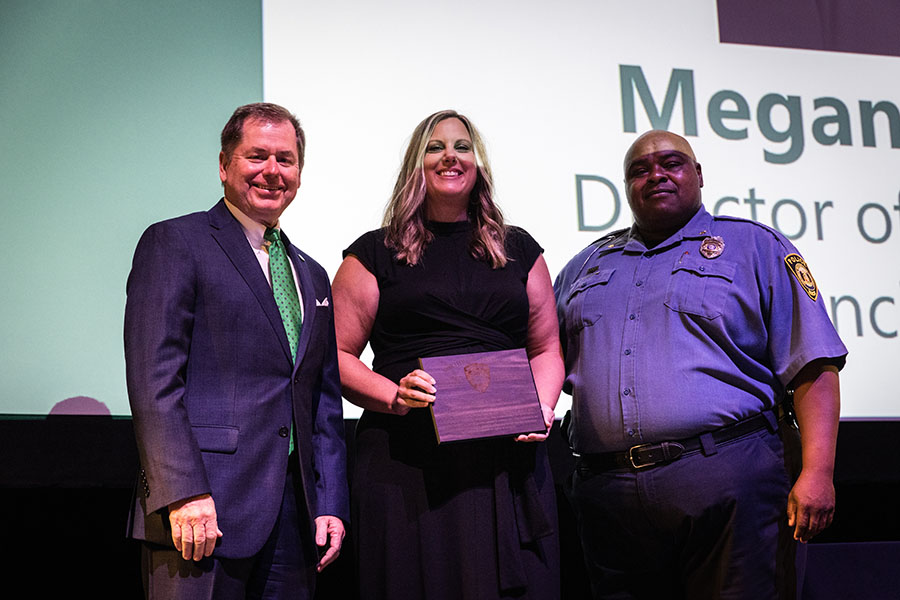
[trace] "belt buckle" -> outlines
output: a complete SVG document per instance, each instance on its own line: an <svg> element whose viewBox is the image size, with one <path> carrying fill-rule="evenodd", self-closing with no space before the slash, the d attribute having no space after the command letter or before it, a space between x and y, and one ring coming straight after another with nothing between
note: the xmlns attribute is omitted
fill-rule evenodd
<svg viewBox="0 0 900 600"><path fill-rule="evenodd" d="M634 456L634 451L651 447L657 444L645 443L644 444L636 445L629 448L626 452L626 456L632 468L638 470L654 466L658 462L652 462L644 464L636 464Z"/></svg>

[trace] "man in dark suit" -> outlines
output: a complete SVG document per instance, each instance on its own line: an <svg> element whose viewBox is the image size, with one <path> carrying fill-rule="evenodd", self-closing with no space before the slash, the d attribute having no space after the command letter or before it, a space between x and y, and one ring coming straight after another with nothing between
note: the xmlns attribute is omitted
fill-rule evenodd
<svg viewBox="0 0 900 600"><path fill-rule="evenodd" d="M225 196L211 209L151 225L137 246L127 289L125 348L128 389L142 469L129 522L129 535L143 541L143 568L146 594L151 598L313 597L316 573L334 560L339 553L349 513L340 389L329 282L325 270L293 245L279 228L279 218L298 192L306 139L296 117L280 106L262 103L238 107L223 130L219 169Z"/></svg>

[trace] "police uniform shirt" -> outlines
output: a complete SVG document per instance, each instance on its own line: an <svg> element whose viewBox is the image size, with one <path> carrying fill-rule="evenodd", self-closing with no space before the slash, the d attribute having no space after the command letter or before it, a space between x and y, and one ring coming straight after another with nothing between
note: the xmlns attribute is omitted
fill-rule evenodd
<svg viewBox="0 0 900 600"><path fill-rule="evenodd" d="M555 287L567 372L564 390L573 396L573 422L569 434L576 453L592 453L623 450L637 444L686 438L750 417L777 404L787 385L809 361L828 357L841 369L847 351L827 315L822 295L795 247L781 234L759 223L732 217L712 217L702 206L687 225L664 242L648 251L633 228L597 241L571 260L558 276Z"/></svg>

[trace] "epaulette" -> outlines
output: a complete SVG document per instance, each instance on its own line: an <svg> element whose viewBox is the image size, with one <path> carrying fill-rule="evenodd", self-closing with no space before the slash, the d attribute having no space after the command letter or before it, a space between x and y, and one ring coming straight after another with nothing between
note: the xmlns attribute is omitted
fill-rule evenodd
<svg viewBox="0 0 900 600"><path fill-rule="evenodd" d="M612 232L593 241L589 246L596 246L598 247L609 242L617 239L623 235L629 232L631 228L629 227Z"/></svg>
<svg viewBox="0 0 900 600"><path fill-rule="evenodd" d="M728 221L753 225L772 233L783 235L772 227L758 221L750 219L728 215L716 215L712 217L715 222L715 220L722 221Z"/></svg>
<svg viewBox="0 0 900 600"><path fill-rule="evenodd" d="M723 215L715 218L721 220L752 224L769 234L785 253L783 260L789 272L796 280L804 291L812 301L816 302L819 296L819 289L809 267L799 252L784 234L771 227L756 221Z"/></svg>
<svg viewBox="0 0 900 600"><path fill-rule="evenodd" d="M594 256L605 246L614 241L617 240L630 231L630 228L624 228L610 233L597 239L585 248L570 261L570 264L574 262L581 257L585 257L578 271L579 274L586 263Z"/></svg>
<svg viewBox="0 0 900 600"><path fill-rule="evenodd" d="M712 217L714 221L726 221L751 225L757 227L770 235L783 247L790 249L790 247L785 243L788 241L785 235L772 227L760 222L750 219L728 215L715 215Z"/></svg>

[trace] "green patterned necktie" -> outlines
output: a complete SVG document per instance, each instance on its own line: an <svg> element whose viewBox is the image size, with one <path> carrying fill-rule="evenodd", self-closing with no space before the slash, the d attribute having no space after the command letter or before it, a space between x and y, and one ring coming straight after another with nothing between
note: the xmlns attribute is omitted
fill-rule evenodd
<svg viewBox="0 0 900 600"><path fill-rule="evenodd" d="M264 238L268 243L269 265L270 277L275 300L281 315L293 358L295 359L301 328L301 313L300 302L289 260L277 229L267 227Z"/></svg>
<svg viewBox="0 0 900 600"><path fill-rule="evenodd" d="M263 237L268 243L269 268L274 297L280 313L289 343L293 360L296 360L297 348L301 330L301 306L289 259L277 229L267 228ZM289 453L294 450L293 421L290 434Z"/></svg>

